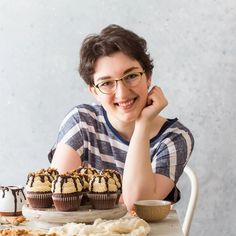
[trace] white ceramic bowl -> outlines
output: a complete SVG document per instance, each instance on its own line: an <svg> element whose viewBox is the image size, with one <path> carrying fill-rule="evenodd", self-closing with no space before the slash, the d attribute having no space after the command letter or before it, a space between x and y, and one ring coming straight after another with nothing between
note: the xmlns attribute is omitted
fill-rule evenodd
<svg viewBox="0 0 236 236"><path fill-rule="evenodd" d="M139 200L141 201L136 201L134 204L136 214L141 218L149 222L155 221L159 221L163 219L169 214L171 207L171 202L162 200Z"/></svg>
<svg viewBox="0 0 236 236"><path fill-rule="evenodd" d="M22 207L25 203L26 199L24 192L24 187L14 186L0 186L0 216L15 216L22 215Z"/></svg>

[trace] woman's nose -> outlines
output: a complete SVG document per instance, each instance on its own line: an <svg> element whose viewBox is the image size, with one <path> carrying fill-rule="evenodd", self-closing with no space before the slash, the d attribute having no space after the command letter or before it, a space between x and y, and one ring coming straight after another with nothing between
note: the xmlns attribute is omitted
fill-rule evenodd
<svg viewBox="0 0 236 236"><path fill-rule="evenodd" d="M129 93L129 90L125 85L123 81L124 80L120 80L115 83L117 83L116 86L116 96L121 97L122 97L127 94L128 91Z"/></svg>

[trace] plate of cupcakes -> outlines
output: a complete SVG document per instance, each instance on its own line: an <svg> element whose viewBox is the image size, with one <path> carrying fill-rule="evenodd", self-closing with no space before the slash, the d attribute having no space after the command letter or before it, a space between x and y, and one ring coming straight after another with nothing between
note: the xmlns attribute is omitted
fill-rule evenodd
<svg viewBox="0 0 236 236"><path fill-rule="evenodd" d="M26 189L26 203L22 209L22 214L29 220L39 224L42 228L47 228L55 225L59 225L71 222L80 223L92 223L98 218L109 220L112 219L117 219L125 215L127 212L125 205L118 202L121 194L122 184L121 176L116 170L106 169L100 171L91 167L84 167L84 166L65 174L59 174L57 170L52 168L44 169L34 172L28 173L25 191Z"/></svg>

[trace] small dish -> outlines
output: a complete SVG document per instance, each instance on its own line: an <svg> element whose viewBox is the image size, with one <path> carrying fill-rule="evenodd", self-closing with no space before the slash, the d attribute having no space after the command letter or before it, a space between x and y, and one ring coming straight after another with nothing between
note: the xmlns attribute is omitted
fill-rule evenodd
<svg viewBox="0 0 236 236"><path fill-rule="evenodd" d="M136 201L134 204L135 211L138 217L139 217L149 222L155 221L159 221L164 219L165 218L166 218L170 211L171 207L171 202L163 200L139 200L141 201Z"/></svg>

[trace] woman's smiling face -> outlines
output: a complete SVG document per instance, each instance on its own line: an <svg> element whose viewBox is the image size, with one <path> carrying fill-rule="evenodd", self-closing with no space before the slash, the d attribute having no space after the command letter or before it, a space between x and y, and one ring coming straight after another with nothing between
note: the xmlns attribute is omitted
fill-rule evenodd
<svg viewBox="0 0 236 236"><path fill-rule="evenodd" d="M144 73L138 84L134 87L128 89L125 85L121 80L117 82L117 87L115 92L110 94L104 94L100 92L97 88L90 87L90 91L103 106L107 113L111 123L114 122L128 123L133 122L136 120L142 110L146 105L148 92L148 88L151 82L151 78L147 78L146 74ZM133 72L140 72L144 71L138 61L131 58L121 52L117 52L109 56L105 56L98 59L95 66L94 81L95 85L105 80L114 79L118 79L128 73Z"/></svg>

